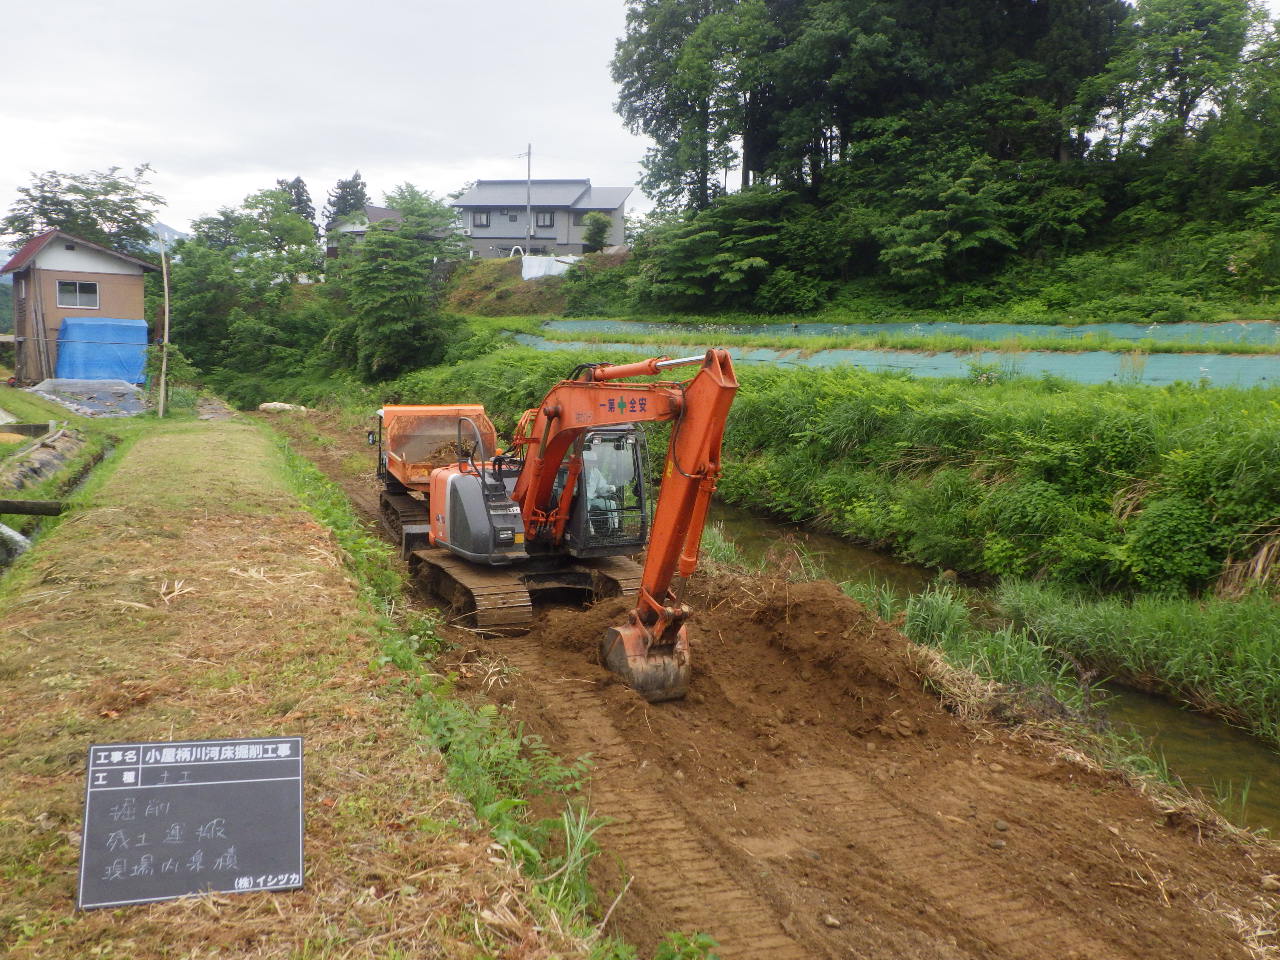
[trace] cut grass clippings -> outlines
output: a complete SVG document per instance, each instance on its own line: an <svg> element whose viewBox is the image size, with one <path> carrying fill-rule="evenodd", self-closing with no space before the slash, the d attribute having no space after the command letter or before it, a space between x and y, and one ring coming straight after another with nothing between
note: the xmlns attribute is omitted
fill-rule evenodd
<svg viewBox="0 0 1280 960"><path fill-rule="evenodd" d="M0 936L8 957L210 957L577 956L585 952L577 939L562 933L512 859L449 786L444 762L410 722L418 703L384 655L382 623L360 596L330 532L297 506L270 442L252 425L224 422L155 425L92 483L92 501L49 533L0 586L0 670L7 692L0 727ZM90 743L301 734L306 742L307 875L303 891L192 898L124 909L78 912L74 910L85 752Z"/></svg>

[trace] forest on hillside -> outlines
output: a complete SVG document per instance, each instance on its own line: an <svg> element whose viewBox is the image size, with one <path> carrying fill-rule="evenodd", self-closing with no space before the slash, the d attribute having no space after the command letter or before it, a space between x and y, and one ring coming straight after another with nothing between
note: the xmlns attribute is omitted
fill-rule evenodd
<svg viewBox="0 0 1280 960"><path fill-rule="evenodd" d="M1087 289L1099 302L1073 319L1192 319L1204 300L1271 300L1280 287L1280 44L1260 0L835 0L632 0L613 63L622 119L657 143L645 158L642 186L661 206L624 287L633 303L671 309L813 310L853 283L941 306L1032 296L1051 309L1068 307ZM624 286L615 275L596 284L617 294Z"/></svg>

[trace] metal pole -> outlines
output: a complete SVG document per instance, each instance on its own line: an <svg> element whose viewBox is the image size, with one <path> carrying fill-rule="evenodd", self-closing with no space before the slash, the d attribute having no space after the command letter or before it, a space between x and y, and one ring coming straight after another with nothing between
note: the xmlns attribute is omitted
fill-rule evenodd
<svg viewBox="0 0 1280 960"><path fill-rule="evenodd" d="M527 146L527 154L526 206L527 232L525 254L529 256L533 237L533 227L531 197L531 178L532 146L530 142Z"/></svg>
<svg viewBox="0 0 1280 960"><path fill-rule="evenodd" d="M158 415L161 419L165 416L167 385L167 373L168 351L170 336L170 302L166 252L163 245L161 249L162 269L162 277L164 300L164 321L162 345L162 354L159 393Z"/></svg>

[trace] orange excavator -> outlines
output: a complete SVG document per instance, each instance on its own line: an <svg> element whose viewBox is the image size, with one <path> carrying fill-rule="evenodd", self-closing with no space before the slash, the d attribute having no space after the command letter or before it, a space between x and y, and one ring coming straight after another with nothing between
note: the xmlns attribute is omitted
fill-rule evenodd
<svg viewBox="0 0 1280 960"><path fill-rule="evenodd" d="M379 448L382 518L418 578L449 604L456 618L471 628L498 635L522 632L532 623L532 594L575 592L590 599L614 595L636 596L626 622L610 627L601 639L601 661L649 701L679 699L687 692L691 667L685 624L690 612L673 590L675 577L687 578L695 569L708 506L719 475L723 430L737 387L729 352L714 348L702 356L580 366L549 391L540 405L525 412L506 451L498 451L494 427L480 405L428 406L388 405L379 411L379 429L368 436ZM645 441L640 423L671 421L672 427L657 502L650 516ZM695 364L702 368L689 381L618 382ZM643 569L629 558L645 551Z"/></svg>

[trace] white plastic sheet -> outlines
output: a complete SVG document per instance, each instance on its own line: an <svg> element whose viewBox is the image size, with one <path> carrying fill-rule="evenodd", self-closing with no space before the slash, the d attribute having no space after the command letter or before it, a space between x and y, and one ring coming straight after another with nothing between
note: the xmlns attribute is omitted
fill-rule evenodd
<svg viewBox="0 0 1280 960"><path fill-rule="evenodd" d="M583 258L575 255L566 255L558 257L538 256L523 256L522 261L522 279L527 281L534 278L563 275L575 263Z"/></svg>

